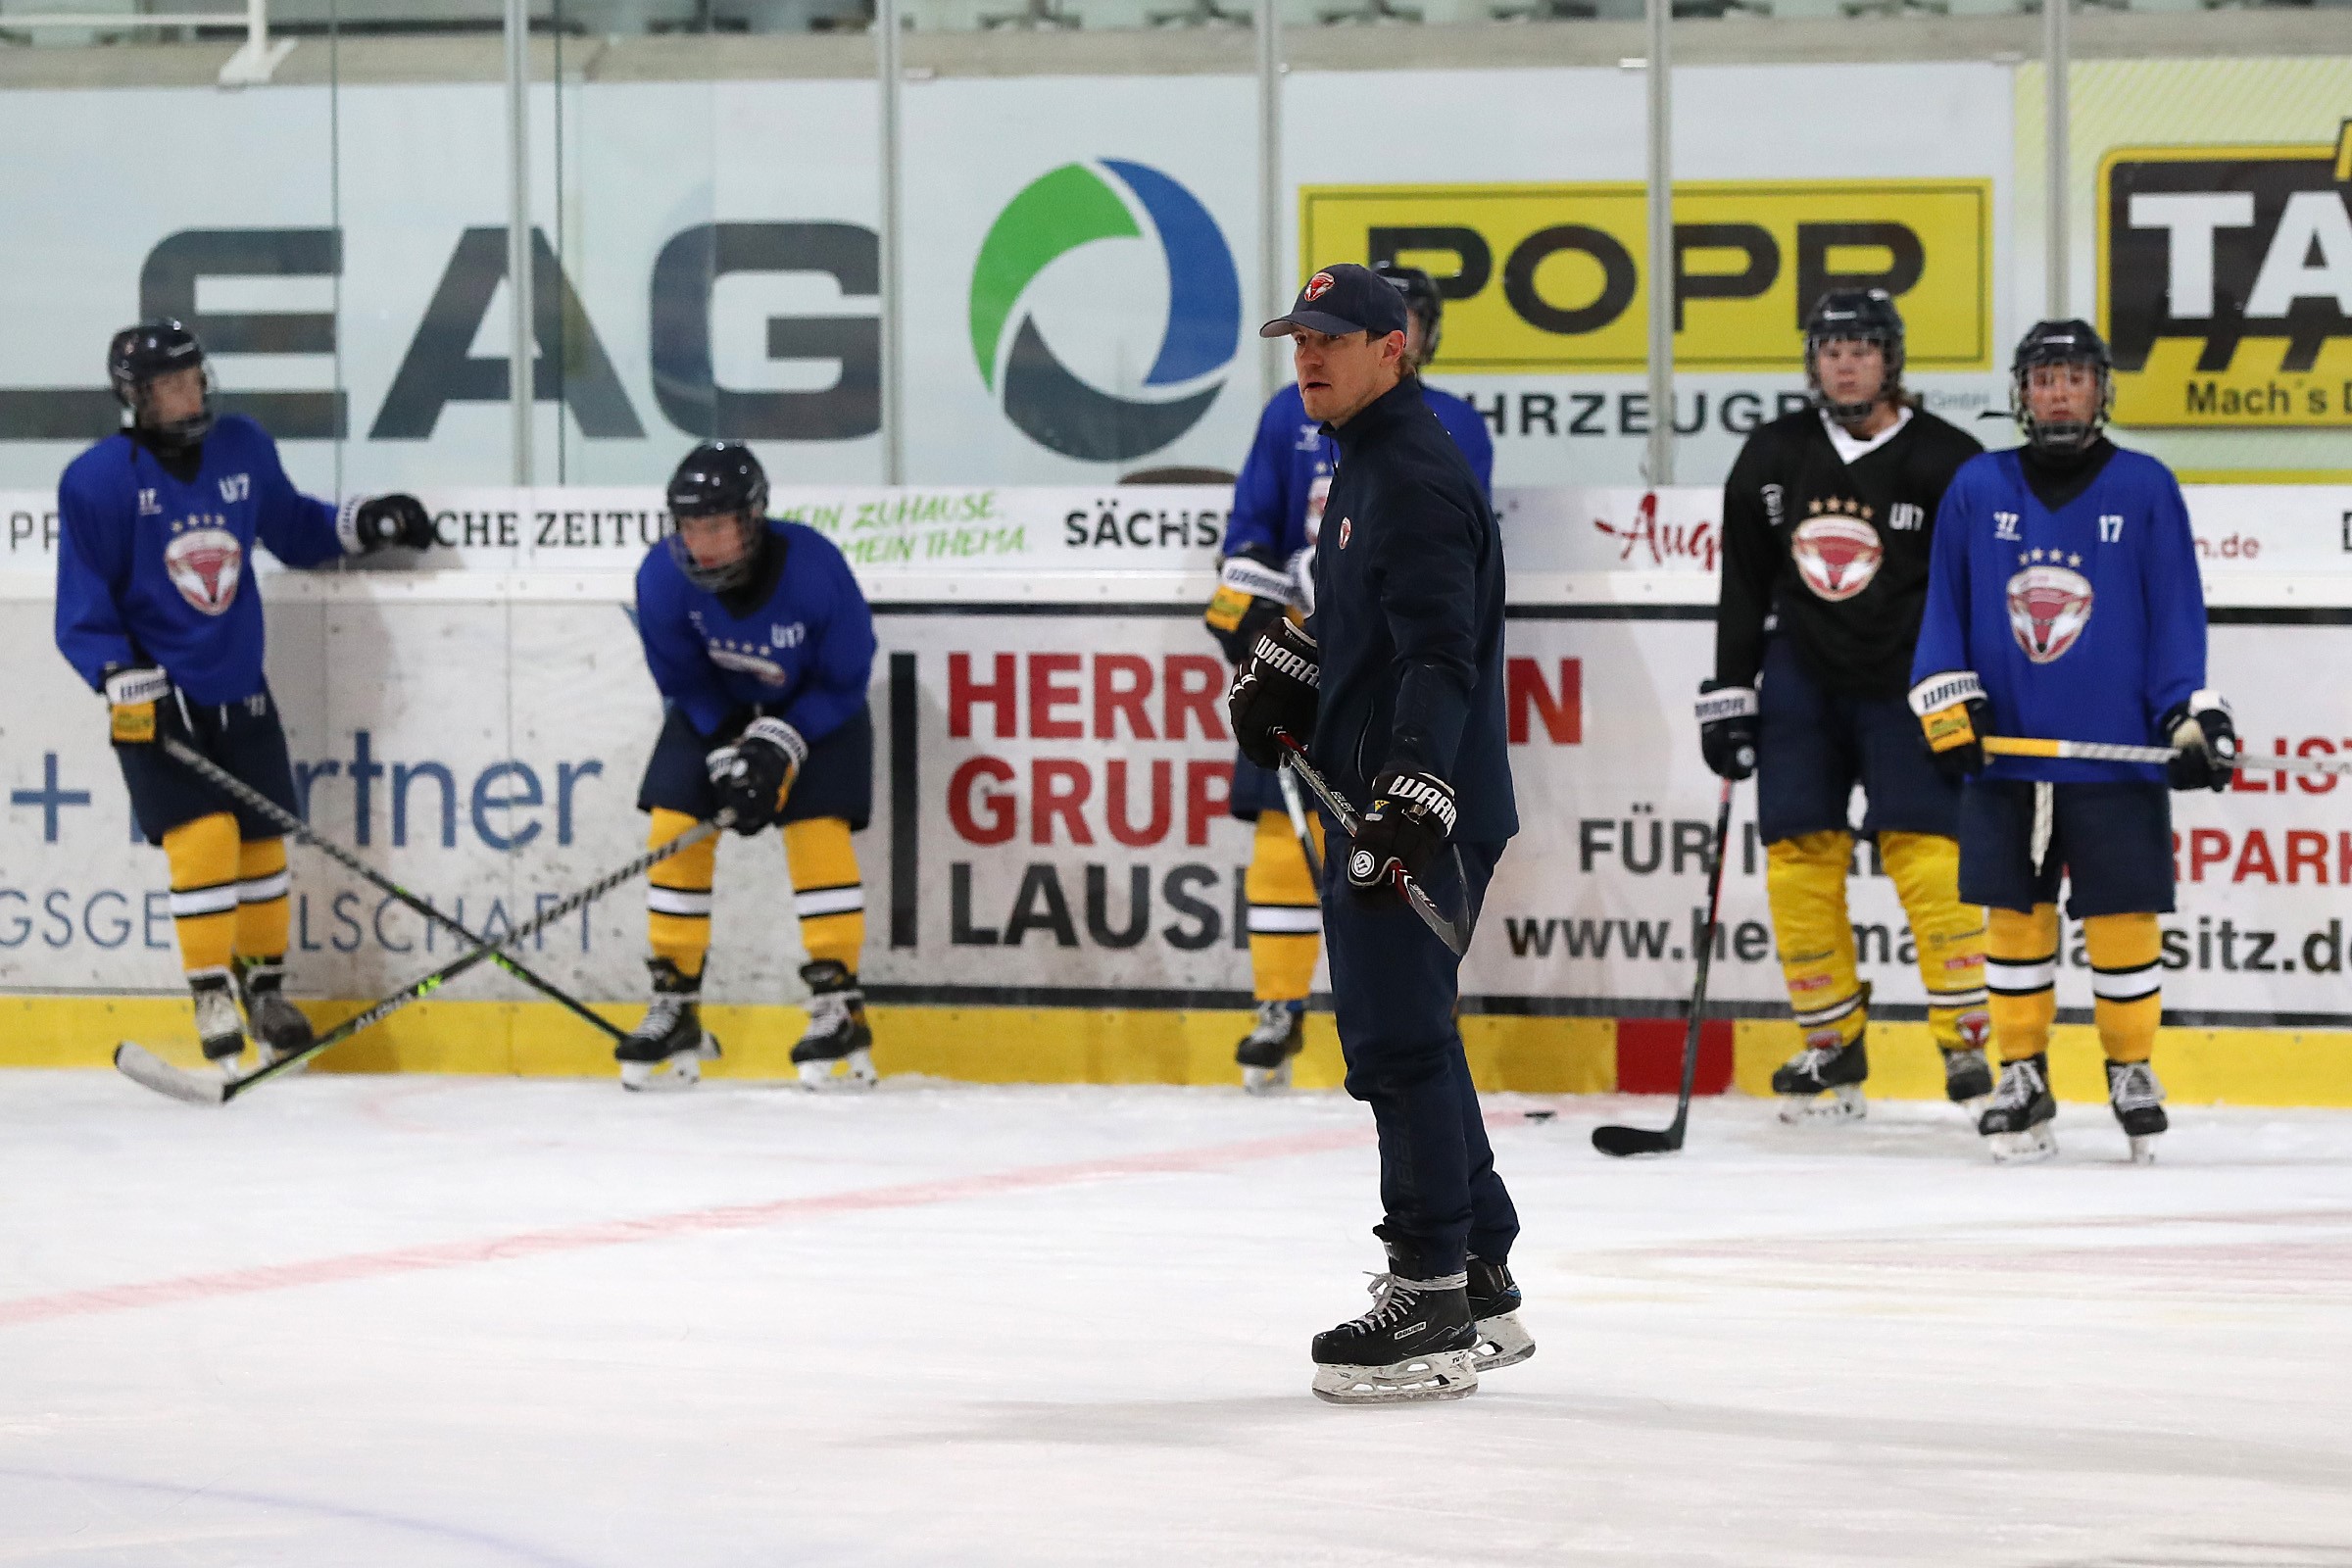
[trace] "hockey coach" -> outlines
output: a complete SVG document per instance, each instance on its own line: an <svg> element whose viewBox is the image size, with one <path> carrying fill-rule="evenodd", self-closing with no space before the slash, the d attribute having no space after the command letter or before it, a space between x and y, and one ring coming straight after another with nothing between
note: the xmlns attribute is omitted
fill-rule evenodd
<svg viewBox="0 0 2352 1568"><path fill-rule="evenodd" d="M1278 616L1260 634L1228 698L1239 746L1256 763L1276 767L1294 738L1339 794L1367 805L1355 844L1327 858L1322 897L1333 992L1349 1094L1371 1105L1378 1131L1388 1272L1376 1277L1374 1309L1314 1339L1315 1393L1338 1403L1458 1397L1475 1390L1479 1368L1524 1359L1535 1348L1512 1314L1520 1299L1505 1263L1519 1224L1494 1161L1454 1016L1460 961L1397 895L1394 871L1407 871L1444 909L1471 922L1517 819L1505 743L1502 554L1494 515L1457 444L1427 407L1406 356L1406 303L1395 287L1362 266L1337 265L1313 273L1290 313L1261 327L1261 336L1291 338L1301 404L1337 445L1338 462L1312 573L1314 612L1303 628Z"/></svg>

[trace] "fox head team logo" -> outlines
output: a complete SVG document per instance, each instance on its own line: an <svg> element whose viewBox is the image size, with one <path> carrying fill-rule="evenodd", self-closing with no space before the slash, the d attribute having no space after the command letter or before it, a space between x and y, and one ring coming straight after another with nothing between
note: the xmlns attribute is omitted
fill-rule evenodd
<svg viewBox="0 0 2352 1568"><path fill-rule="evenodd" d="M1874 579L1884 561L1884 548L1873 525L1855 516L1821 515L1808 518L1791 535L1791 555L1806 585L1817 597L1834 602L1849 599L1862 592Z"/></svg>
<svg viewBox="0 0 2352 1568"><path fill-rule="evenodd" d="M1241 285L1227 241L1202 203L1173 177L1142 164L1105 158L1097 164L1067 164L1032 181L999 215L983 243L973 272L968 313L972 349L983 381L1014 425L1052 451L1082 461L1120 462L1166 447L1199 422L1218 394L1237 353L1241 324ZM1051 345L1038 318L1053 311L1041 293L1066 303L1068 289L1033 289L1048 269L1085 248L1087 296L1123 328L1133 320L1131 302L1161 297L1135 274L1137 247L1100 244L1120 239L1154 240L1165 274L1166 318L1139 383L1112 391L1084 379ZM1089 336L1086 324L1056 326L1065 354Z"/></svg>
<svg viewBox="0 0 2352 1568"><path fill-rule="evenodd" d="M1303 290L1303 298L1310 303L1317 301L1334 286L1335 279L1329 271L1318 271L1308 281Z"/></svg>
<svg viewBox="0 0 2352 1568"><path fill-rule="evenodd" d="M2014 638L2032 662L2047 664L2062 657L2078 642L2093 612L2093 592L2090 582L2079 572L2057 564L2032 565L2014 575L2007 584L2007 606Z"/></svg>
<svg viewBox="0 0 2352 1568"><path fill-rule="evenodd" d="M235 535L220 528L198 528L181 533L171 541L164 552L165 568L172 582L191 606L207 615L217 616L226 612L235 600L242 572L242 547Z"/></svg>

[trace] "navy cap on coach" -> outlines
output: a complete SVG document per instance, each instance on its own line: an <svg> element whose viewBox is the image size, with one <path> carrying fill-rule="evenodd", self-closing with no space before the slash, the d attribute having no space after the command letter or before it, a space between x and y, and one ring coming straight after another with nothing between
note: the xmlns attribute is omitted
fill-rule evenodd
<svg viewBox="0 0 2352 1568"><path fill-rule="evenodd" d="M1261 325L1260 337L1281 338L1298 327L1334 336L1368 331L1377 336L1407 330L1407 310L1403 294L1395 284L1361 265L1340 264L1320 269L1305 282L1289 314Z"/></svg>

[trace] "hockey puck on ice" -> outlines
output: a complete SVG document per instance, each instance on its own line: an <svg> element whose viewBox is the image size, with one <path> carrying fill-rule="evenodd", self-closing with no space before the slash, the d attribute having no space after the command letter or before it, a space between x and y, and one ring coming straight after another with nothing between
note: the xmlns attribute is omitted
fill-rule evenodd
<svg viewBox="0 0 2352 1568"><path fill-rule="evenodd" d="M1523 1112L1527 1120L1535 1122L1544 1122L1552 1119L1556 1114L1555 1110L1547 1108L1542 1109L1530 1109Z"/></svg>

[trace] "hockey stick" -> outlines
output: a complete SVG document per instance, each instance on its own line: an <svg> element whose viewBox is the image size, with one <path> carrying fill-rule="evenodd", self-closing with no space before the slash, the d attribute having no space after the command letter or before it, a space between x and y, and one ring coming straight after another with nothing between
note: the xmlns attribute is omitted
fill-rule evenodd
<svg viewBox="0 0 2352 1568"><path fill-rule="evenodd" d="M1361 822L1351 806L1329 785L1307 760L1303 749L1287 735L1277 735L1289 753L1283 760L1288 769L1307 786L1351 841L1359 834ZM1467 953L1471 932L1443 914L1416 879L1399 867L1393 876L1396 887L1419 917L1458 958Z"/></svg>
<svg viewBox="0 0 2352 1568"><path fill-rule="evenodd" d="M1322 866L1296 777L1286 768L1277 770L1277 777L1287 812L1313 882L1319 888L1322 878Z"/></svg>
<svg viewBox="0 0 2352 1568"><path fill-rule="evenodd" d="M564 898L496 942L479 945L443 967L381 1000L318 1037L310 1047L238 1077L210 1078L173 1066L133 1042L120 1044L114 1057L117 1068L132 1080L159 1093L196 1104L219 1105L308 1061L411 1004L434 992L468 969L488 960L499 949L525 941L663 860L707 839L732 823L732 810L723 810L715 817L706 820Z"/></svg>
<svg viewBox="0 0 2352 1568"><path fill-rule="evenodd" d="M1678 1152L1684 1143L1700 1044L1706 991L1719 922L1720 898L1733 804L1734 782L1725 778L1721 786L1709 882L1707 914L1696 958L1693 992L1688 1014L1678 1104L1671 1124L1661 1132L1622 1125L1603 1125L1592 1130L1592 1143L1602 1153L1616 1157Z"/></svg>
<svg viewBox="0 0 2352 1568"><path fill-rule="evenodd" d="M2103 760L2163 765L2180 756L2179 749L2166 747L2038 739L2005 736L1986 736L1982 742L1986 755L2064 760ZM2261 757L2241 751L2232 757L2213 759L2218 764L2248 771L2272 771L2310 774L2352 775L2352 758Z"/></svg>
<svg viewBox="0 0 2352 1568"><path fill-rule="evenodd" d="M316 834L299 817L174 737L165 736L162 742L167 755L241 805L262 815L300 842L328 856L337 863L428 920L441 924L471 946L481 946L485 939L377 872L338 845ZM490 960L613 1039L626 1039L626 1033L597 1014L564 991L503 953L493 953Z"/></svg>

